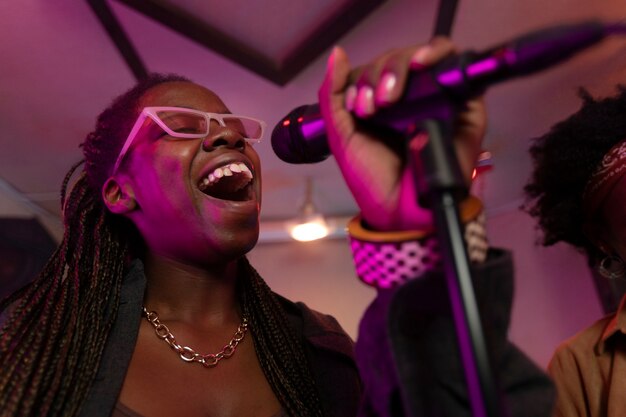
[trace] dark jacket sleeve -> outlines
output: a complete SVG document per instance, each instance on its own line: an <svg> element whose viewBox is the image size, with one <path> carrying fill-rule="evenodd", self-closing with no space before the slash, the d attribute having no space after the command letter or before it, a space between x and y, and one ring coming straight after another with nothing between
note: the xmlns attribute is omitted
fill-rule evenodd
<svg viewBox="0 0 626 417"><path fill-rule="evenodd" d="M456 335L445 280L441 273L433 272L393 290L381 292L367 310L361 322L356 354L365 392L360 415L370 417L396 417L409 416L432 417L471 417L464 376L456 340ZM491 249L487 262L473 268L472 275L477 302L479 307L489 355L501 395L505 415L513 417L546 417L550 415L554 396L554 389L548 377L518 349L507 340L513 289L513 269L510 253Z"/></svg>

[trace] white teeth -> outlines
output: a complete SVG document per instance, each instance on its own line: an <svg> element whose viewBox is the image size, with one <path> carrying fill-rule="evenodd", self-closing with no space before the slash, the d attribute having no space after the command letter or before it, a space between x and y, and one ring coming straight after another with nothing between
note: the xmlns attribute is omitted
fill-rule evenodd
<svg viewBox="0 0 626 417"><path fill-rule="evenodd" d="M253 174L246 164L242 163L231 163L229 165L217 168L211 173L208 174L205 178L200 181L199 187L201 190L205 190L208 187L218 182L221 178L226 177L231 177L238 174L241 174L250 181L253 177ZM247 185L247 182L241 186Z"/></svg>
<svg viewBox="0 0 626 417"><path fill-rule="evenodd" d="M241 172L245 174L248 178L252 179L253 177L253 175L249 168L245 164L241 163L238 165L241 170Z"/></svg>

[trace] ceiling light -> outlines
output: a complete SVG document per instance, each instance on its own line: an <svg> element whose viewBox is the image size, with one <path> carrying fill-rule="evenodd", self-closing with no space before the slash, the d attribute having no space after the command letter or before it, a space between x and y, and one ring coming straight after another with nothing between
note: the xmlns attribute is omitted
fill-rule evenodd
<svg viewBox="0 0 626 417"><path fill-rule="evenodd" d="M298 215L294 220L287 222L287 227L291 237L296 240L305 242L316 240L326 237L329 233L329 228L323 215L317 211L313 203L312 194L312 181L310 177L307 177L306 181L305 198L304 202L299 211Z"/></svg>

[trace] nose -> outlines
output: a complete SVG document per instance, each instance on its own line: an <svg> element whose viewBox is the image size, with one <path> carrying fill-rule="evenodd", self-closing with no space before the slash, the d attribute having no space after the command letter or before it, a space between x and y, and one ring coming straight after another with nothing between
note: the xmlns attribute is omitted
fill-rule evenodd
<svg viewBox="0 0 626 417"><path fill-rule="evenodd" d="M210 152L221 147L225 147L233 149L242 150L245 148L245 141L241 134L236 131L225 126L221 126L217 124L211 126L210 133L202 140L202 147L206 152Z"/></svg>

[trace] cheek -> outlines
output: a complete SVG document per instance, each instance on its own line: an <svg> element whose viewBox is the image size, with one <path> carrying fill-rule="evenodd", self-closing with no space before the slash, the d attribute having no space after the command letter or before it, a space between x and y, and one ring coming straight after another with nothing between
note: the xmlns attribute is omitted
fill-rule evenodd
<svg viewBox="0 0 626 417"><path fill-rule="evenodd" d="M161 172L169 175L187 173L188 169L196 151L192 141L159 141L148 156L152 165Z"/></svg>
<svg viewBox="0 0 626 417"><path fill-rule="evenodd" d="M140 175L148 174L160 179L161 182L167 183L171 181L175 178L181 178L189 174L190 161L192 160L194 152L190 146L180 146L185 144L181 143L161 141L159 145L155 145L149 149L145 149L137 154L137 162L136 167Z"/></svg>
<svg viewBox="0 0 626 417"><path fill-rule="evenodd" d="M600 215L603 228L604 238L608 238L610 244L613 250L617 251L620 256L626 259L626 213L624 209L626 208L626 175L624 175L618 181L608 195L602 204Z"/></svg>
<svg viewBox="0 0 626 417"><path fill-rule="evenodd" d="M132 172L137 196L138 203L143 206L145 210L158 207L159 211L165 210L167 205L179 206L188 200L189 189L191 185L188 179L188 165L183 164L184 160L172 153L151 153L137 154L134 159ZM181 196L185 196L184 200Z"/></svg>

